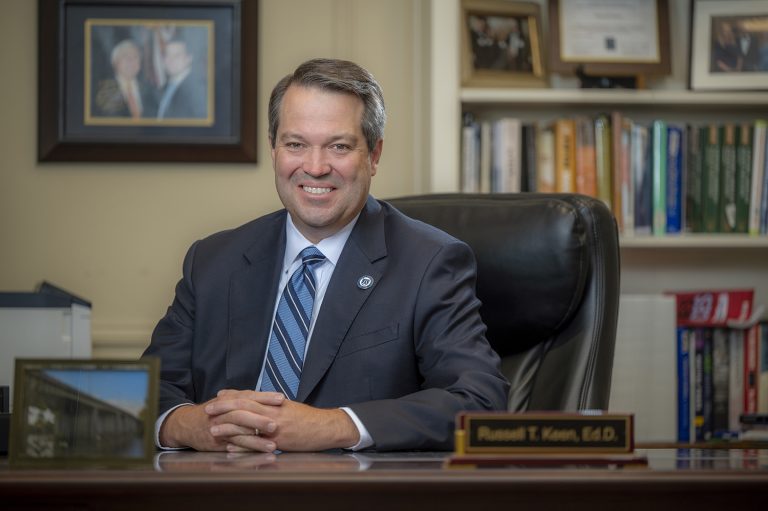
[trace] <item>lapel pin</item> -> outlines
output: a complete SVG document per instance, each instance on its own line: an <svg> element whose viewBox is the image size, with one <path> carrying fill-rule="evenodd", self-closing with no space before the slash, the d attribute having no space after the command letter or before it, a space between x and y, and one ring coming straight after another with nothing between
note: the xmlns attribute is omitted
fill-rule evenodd
<svg viewBox="0 0 768 511"><path fill-rule="evenodd" d="M366 289L370 288L373 284L375 280L370 276L367 275L360 277L357 283L358 288L362 289Z"/></svg>

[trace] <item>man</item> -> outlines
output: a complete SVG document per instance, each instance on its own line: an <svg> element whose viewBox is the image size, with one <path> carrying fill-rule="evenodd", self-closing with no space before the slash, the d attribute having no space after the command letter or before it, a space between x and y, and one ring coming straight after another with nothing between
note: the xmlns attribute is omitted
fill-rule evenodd
<svg viewBox="0 0 768 511"><path fill-rule="evenodd" d="M111 53L111 63L114 73L114 77L98 82L94 96L94 115L109 117L129 117L135 119L143 117L154 117L156 108L156 102L150 87L138 79L141 68L141 54L137 45L130 38L116 44Z"/></svg>
<svg viewBox="0 0 768 511"><path fill-rule="evenodd" d="M164 447L190 447L200 450L257 451L311 451L338 448L390 450L416 449L433 450L452 449L455 413L465 409L504 409L509 385L499 371L499 359L487 343L475 293L476 264L469 246L432 227L407 218L392 207L369 196L369 188L382 154L385 113L381 89L370 73L349 61L316 59L305 63L275 86L269 103L269 134L277 192L286 209L195 243L187 254L173 304L158 325L145 355L160 355L162 364L159 442ZM304 305L302 297L315 296L312 305Z"/></svg>
<svg viewBox="0 0 768 511"><path fill-rule="evenodd" d="M204 79L195 75L192 71L193 56L188 52L186 42L179 40L172 40L166 45L163 58L164 65L168 80L160 99L157 116L159 119L182 118L198 119L206 117L208 112L207 99L207 89Z"/></svg>

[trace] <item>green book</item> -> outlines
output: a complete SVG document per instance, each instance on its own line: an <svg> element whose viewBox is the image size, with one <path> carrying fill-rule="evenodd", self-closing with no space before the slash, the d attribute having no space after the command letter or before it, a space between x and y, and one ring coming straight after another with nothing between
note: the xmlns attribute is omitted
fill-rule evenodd
<svg viewBox="0 0 768 511"><path fill-rule="evenodd" d="M729 233L735 232L736 228L736 126L731 123L727 123L722 128L720 151L720 191L719 214L719 228L720 232Z"/></svg>
<svg viewBox="0 0 768 511"><path fill-rule="evenodd" d="M702 148L703 152L702 165L703 172L702 189L703 223L705 232L714 233L720 231L720 155L721 135L719 127L715 123L701 128L703 132Z"/></svg>
<svg viewBox="0 0 768 511"><path fill-rule="evenodd" d="M749 208L751 191L752 157L753 152L752 148L753 132L751 123L744 123L739 126L737 138L736 153L736 211L735 232L742 233L748 233Z"/></svg>
<svg viewBox="0 0 768 511"><path fill-rule="evenodd" d="M652 180L653 186L652 190L653 234L659 236L665 235L666 231L667 216L666 207L667 151L667 126L665 121L657 120L652 122Z"/></svg>
<svg viewBox="0 0 768 511"><path fill-rule="evenodd" d="M703 231L702 218L702 164L701 141L700 132L698 127L689 125L687 129L688 152L687 157L686 177L685 230L688 232L698 233Z"/></svg>

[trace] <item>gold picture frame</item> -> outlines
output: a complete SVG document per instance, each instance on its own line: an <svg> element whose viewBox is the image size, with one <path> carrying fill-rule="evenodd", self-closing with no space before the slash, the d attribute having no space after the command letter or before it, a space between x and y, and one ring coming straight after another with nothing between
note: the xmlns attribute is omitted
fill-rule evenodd
<svg viewBox="0 0 768 511"><path fill-rule="evenodd" d="M462 48L461 55L462 87L543 87L547 85L542 46L540 8L538 4L525 2L511 2L500 0L461 0L461 34Z"/></svg>
<svg viewBox="0 0 768 511"><path fill-rule="evenodd" d="M550 54L550 70L554 72L573 74L579 71L592 76L612 75L617 76L662 75L671 73L669 19L669 0L633 0L621 2L578 0L549 0ZM596 16L595 9L600 9L601 16Z"/></svg>
<svg viewBox="0 0 768 511"><path fill-rule="evenodd" d="M124 360L56 359L17 359L15 363L14 396L9 452L9 463L15 467L39 467L52 468L75 467L119 467L152 464L155 454L154 429L158 409L159 359L149 357L136 361Z"/></svg>

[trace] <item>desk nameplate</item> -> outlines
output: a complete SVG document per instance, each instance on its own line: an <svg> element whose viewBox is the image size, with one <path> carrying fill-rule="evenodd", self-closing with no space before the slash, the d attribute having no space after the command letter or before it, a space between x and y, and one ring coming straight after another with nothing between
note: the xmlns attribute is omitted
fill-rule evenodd
<svg viewBox="0 0 768 511"><path fill-rule="evenodd" d="M547 453L551 454L584 453L630 453L634 450L633 433L633 416L628 414L533 413L462 413L457 420L456 451L458 455L471 454L516 454Z"/></svg>

